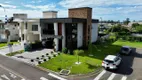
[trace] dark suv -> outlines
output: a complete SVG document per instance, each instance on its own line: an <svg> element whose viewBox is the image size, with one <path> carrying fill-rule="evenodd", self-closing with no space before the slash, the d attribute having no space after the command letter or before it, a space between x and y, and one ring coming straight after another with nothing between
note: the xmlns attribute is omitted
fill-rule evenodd
<svg viewBox="0 0 142 80"><path fill-rule="evenodd" d="M123 46L120 51L119 53L123 55L130 55L130 54L132 51L132 49L128 46Z"/></svg>

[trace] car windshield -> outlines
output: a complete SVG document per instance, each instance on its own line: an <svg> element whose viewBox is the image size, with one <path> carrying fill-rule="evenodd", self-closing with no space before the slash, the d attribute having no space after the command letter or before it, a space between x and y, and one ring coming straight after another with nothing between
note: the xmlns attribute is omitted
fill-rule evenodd
<svg viewBox="0 0 142 80"><path fill-rule="evenodd" d="M128 51L129 49L124 47L120 50Z"/></svg>
<svg viewBox="0 0 142 80"><path fill-rule="evenodd" d="M109 60L104 60L104 61L109 63L113 63L113 61Z"/></svg>

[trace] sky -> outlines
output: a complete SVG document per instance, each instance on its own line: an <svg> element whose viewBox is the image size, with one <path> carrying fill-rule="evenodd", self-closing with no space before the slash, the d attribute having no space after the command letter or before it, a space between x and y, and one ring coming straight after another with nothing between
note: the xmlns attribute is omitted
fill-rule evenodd
<svg viewBox="0 0 142 80"><path fill-rule="evenodd" d="M114 20L118 21L118 20L122 21L126 19L126 18L130 18L131 21L136 20L142 20L142 1L140 0L0 0L0 5L1 5L6 8L6 12L4 12L3 8L0 8L0 19L4 19L4 15L7 14L9 18L13 16L13 13L24 13L28 14L28 17L31 18L42 18L42 11L58 11L58 17L68 17L68 9L70 8L87 7L91 7L93 10L92 15L93 19L100 19L101 16L103 20Z"/></svg>

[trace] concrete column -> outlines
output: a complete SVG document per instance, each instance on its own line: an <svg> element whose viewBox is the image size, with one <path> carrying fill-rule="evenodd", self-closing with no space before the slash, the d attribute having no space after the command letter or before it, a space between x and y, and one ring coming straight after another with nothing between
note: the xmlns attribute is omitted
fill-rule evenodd
<svg viewBox="0 0 142 80"><path fill-rule="evenodd" d="M97 41L98 37L98 23L92 23L92 27L91 34L92 32L91 42L93 43Z"/></svg>
<svg viewBox="0 0 142 80"><path fill-rule="evenodd" d="M63 35L62 44L62 48L63 48L67 47L65 46L66 44L65 45L66 41L65 43L66 39L65 32L65 25L66 24L62 23L62 37Z"/></svg>
<svg viewBox="0 0 142 80"><path fill-rule="evenodd" d="M39 22L38 27L39 31L38 29L39 33L39 39L41 42L42 38L41 34L42 34L40 23Z"/></svg>
<svg viewBox="0 0 142 80"><path fill-rule="evenodd" d="M55 45L54 49L55 48L57 52L59 48L59 42L58 38L54 38ZM54 23L54 35L58 35L58 23Z"/></svg>
<svg viewBox="0 0 142 80"><path fill-rule="evenodd" d="M78 23L77 26L77 48L84 46L83 45L83 24L82 23Z"/></svg>

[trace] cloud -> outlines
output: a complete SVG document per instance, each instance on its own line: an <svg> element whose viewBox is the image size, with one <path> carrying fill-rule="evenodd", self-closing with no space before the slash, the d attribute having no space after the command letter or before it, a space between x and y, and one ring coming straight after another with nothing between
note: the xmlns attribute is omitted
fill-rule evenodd
<svg viewBox="0 0 142 80"><path fill-rule="evenodd" d="M63 1L59 2L60 5L67 8L76 7L91 6L89 7L103 6L116 5L116 4L119 5L142 5L142 1L140 0L130 0L132 1L124 0L61 0Z"/></svg>
<svg viewBox="0 0 142 80"><path fill-rule="evenodd" d="M44 10L53 10L57 7L55 6L57 5L51 4L47 5L37 5L39 6L31 5L22 5L25 7L33 9L39 9L43 11Z"/></svg>
<svg viewBox="0 0 142 80"><path fill-rule="evenodd" d="M1 5L5 8L16 8L18 7L13 5L7 4L1 4L0 2L0 6Z"/></svg>

